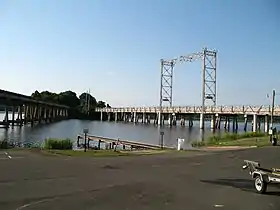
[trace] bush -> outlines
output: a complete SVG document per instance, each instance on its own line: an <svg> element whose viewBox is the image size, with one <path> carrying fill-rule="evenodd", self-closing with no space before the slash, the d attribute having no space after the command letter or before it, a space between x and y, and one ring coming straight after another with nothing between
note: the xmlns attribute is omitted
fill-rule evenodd
<svg viewBox="0 0 280 210"><path fill-rule="evenodd" d="M240 133L242 134L234 133L227 133L220 135L214 135L210 137L205 141L197 142L193 142L192 145L193 147L198 146L204 146L208 144L211 145L215 145L220 143L218 142L227 142L241 139L248 138L263 137L268 135L266 133L256 132L249 132L247 133Z"/></svg>
<svg viewBox="0 0 280 210"><path fill-rule="evenodd" d="M73 148L73 142L69 139L53 139L49 138L51 139L45 139L44 149L48 149L63 150L69 150Z"/></svg>
<svg viewBox="0 0 280 210"><path fill-rule="evenodd" d="M8 142L6 141L0 141L0 149L8 149Z"/></svg>

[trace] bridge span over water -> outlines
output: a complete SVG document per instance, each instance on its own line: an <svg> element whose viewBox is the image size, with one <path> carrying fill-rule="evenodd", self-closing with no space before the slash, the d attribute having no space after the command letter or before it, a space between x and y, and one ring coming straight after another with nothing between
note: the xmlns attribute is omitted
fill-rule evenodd
<svg viewBox="0 0 280 210"><path fill-rule="evenodd" d="M21 125L30 123L32 125L37 122L37 123L46 122L46 123L64 119L68 118L68 111L69 107L62 105L52 103L48 103L43 101L35 100L32 97L0 89L0 110L5 112L4 120L0 119L0 125L7 129L11 124L12 126L16 125L23 126ZM9 112L13 112L10 120L9 118Z"/></svg>
<svg viewBox="0 0 280 210"><path fill-rule="evenodd" d="M205 106L203 110L201 106L177 106L172 107L130 107L108 108L99 108L95 111L100 113L100 119L103 120L105 119L111 121L111 120L120 121L133 122L138 123L140 118L143 123L148 123L152 120L154 124L162 125L167 120L169 125L176 125L179 119L181 126L185 126L186 120L190 121L188 126L193 127L193 119L200 119L200 128L204 129L204 120L211 120L211 129L220 129L221 125L221 121L223 121L225 130L230 128L230 123L232 123L232 129L234 130L238 129L238 122L243 118L245 123L244 130L248 129L247 128L248 120L252 120L252 129L255 133L260 129L260 125L263 121L264 124L265 132L267 132L269 128L269 124L271 123L271 118L272 110L270 106ZM275 106L273 110L273 119L280 118L280 106ZM202 115L206 118L200 116Z"/></svg>

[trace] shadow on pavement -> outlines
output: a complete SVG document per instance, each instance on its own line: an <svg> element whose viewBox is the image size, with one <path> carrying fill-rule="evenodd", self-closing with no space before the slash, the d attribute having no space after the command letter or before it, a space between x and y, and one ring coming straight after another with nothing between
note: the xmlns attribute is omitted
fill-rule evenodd
<svg viewBox="0 0 280 210"><path fill-rule="evenodd" d="M217 185L221 185L228 186L240 189L244 191L253 192L255 192L254 183L254 181L249 179L238 179L234 178L236 179L225 179L207 180L200 180L201 182L206 183ZM266 193L266 195L269 195L280 196L280 184L269 184L268 189ZM279 190L279 191L269 191L269 186L278 188Z"/></svg>

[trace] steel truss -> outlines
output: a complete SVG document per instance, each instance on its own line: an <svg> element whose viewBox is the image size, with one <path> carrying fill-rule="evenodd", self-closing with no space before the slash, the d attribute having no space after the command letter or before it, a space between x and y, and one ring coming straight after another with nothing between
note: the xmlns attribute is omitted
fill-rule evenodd
<svg viewBox="0 0 280 210"><path fill-rule="evenodd" d="M173 78L174 66L179 63L192 62L198 60L202 60L202 110L204 110L205 104L208 99L212 102L211 105L216 106L217 99L216 92L217 94L216 85L216 74L217 54L217 50L208 50L207 48L203 48L202 52L193 53L186 56L180 56L177 58L171 60L167 60L161 59L161 71L160 94L160 109L161 111L165 101L171 108L172 104L172 94Z"/></svg>

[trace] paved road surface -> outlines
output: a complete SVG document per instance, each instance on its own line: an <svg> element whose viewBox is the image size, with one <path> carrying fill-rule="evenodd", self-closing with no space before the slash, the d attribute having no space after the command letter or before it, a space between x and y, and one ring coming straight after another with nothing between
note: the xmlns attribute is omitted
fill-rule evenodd
<svg viewBox="0 0 280 210"><path fill-rule="evenodd" d="M149 209L186 210L206 210L210 209L246 210L250 209L259 210L280 209L280 186L269 187L268 195L259 195L254 192L253 183L249 176L248 172L241 169L244 158L259 161L268 167L280 165L280 147L274 148L253 149L238 151L212 152L193 152L168 155L155 155L135 157L93 158L49 157L23 152L11 152L12 159L8 158L6 154L0 151L0 209L7 210L61 209L74 210L94 209L103 210L144 210Z"/></svg>

